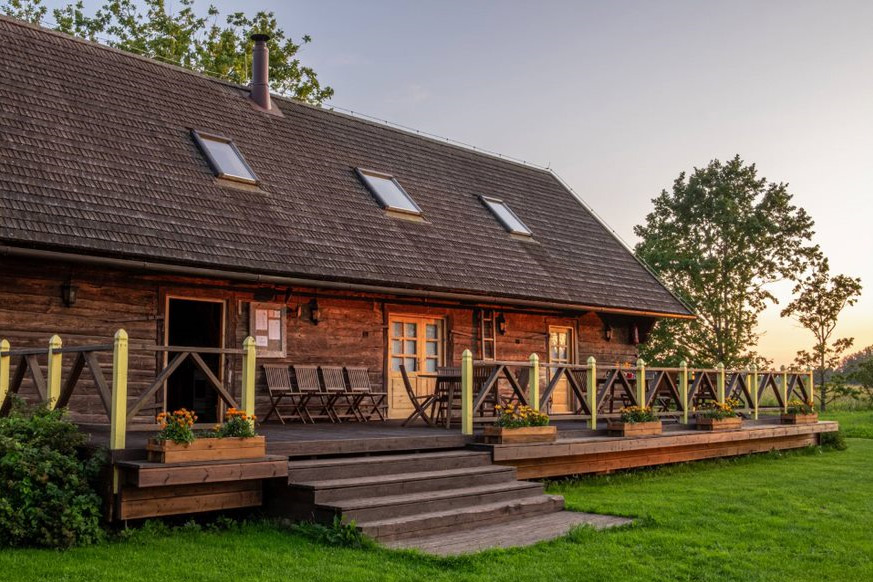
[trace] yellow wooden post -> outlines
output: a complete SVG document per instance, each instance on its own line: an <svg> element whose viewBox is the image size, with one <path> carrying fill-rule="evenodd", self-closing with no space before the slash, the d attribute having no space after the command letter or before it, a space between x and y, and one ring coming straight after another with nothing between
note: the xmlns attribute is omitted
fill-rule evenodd
<svg viewBox="0 0 873 582"><path fill-rule="evenodd" d="M255 386L256 364L256 342L253 337L247 336L243 343L243 348L244 352L242 366L241 406L246 415L250 416L254 416L255 412Z"/></svg>
<svg viewBox="0 0 873 582"><path fill-rule="evenodd" d="M725 368L722 362L717 365L717 398L720 403L725 403Z"/></svg>
<svg viewBox="0 0 873 582"><path fill-rule="evenodd" d="M809 388L808 392L810 401L814 404L815 391L814 382L814 372L812 369L808 369L809 379Z"/></svg>
<svg viewBox="0 0 873 582"><path fill-rule="evenodd" d="M128 335L124 329L119 329L116 333L114 338L111 403L110 422L110 434L109 449L114 450L124 449L126 442L128 361Z"/></svg>
<svg viewBox="0 0 873 582"><path fill-rule="evenodd" d="M682 401L682 406L683 410L682 419L683 424L688 424L688 366L686 361L682 360L680 363L680 393Z"/></svg>
<svg viewBox="0 0 873 582"><path fill-rule="evenodd" d="M787 388L788 384L788 372L784 364L781 368L781 377L782 375L781 385L780 389L782 394L783 408L783 413L787 413L788 399L788 392Z"/></svg>
<svg viewBox="0 0 873 582"><path fill-rule="evenodd" d="M463 350L461 361L462 364L461 369L462 413L462 435L473 435L473 357L470 349Z"/></svg>
<svg viewBox="0 0 873 582"><path fill-rule="evenodd" d="M529 381L530 385L529 394L529 403L532 408L537 411L540 411L539 382L539 357L536 353L532 353L529 358L530 366Z"/></svg>
<svg viewBox="0 0 873 582"><path fill-rule="evenodd" d="M589 428L595 430L597 426L597 413L598 409L597 394L597 377L596 360L593 356L589 356L587 363L588 368L587 375L587 395L588 405L590 412Z"/></svg>
<svg viewBox="0 0 873 582"><path fill-rule="evenodd" d="M7 354L11 350L10 342L3 338L0 342L0 409L2 409L6 399L9 390L10 376L10 368L11 356Z"/></svg>
<svg viewBox="0 0 873 582"><path fill-rule="evenodd" d="M646 406L646 384L645 373L646 369L644 360L641 358L637 360L637 379L636 383L637 387L637 404L642 407Z"/></svg>
<svg viewBox="0 0 873 582"><path fill-rule="evenodd" d="M757 365L753 363L751 366L751 381L749 384L749 390L751 394L754 412L753 412L755 421L759 418L758 385L759 387L758 372Z"/></svg>
<svg viewBox="0 0 873 582"><path fill-rule="evenodd" d="M60 398L62 367L62 354L54 352L62 348L62 339L57 335L53 335L49 341L48 357L47 376L47 399L49 408L54 408Z"/></svg>

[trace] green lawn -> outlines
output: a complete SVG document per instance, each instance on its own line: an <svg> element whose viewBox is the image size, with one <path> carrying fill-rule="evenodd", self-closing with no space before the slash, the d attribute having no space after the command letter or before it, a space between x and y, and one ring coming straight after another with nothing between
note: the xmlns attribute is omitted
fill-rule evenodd
<svg viewBox="0 0 873 582"><path fill-rule="evenodd" d="M846 437L855 438L864 438L873 439L873 410L857 410L835 411L829 411L820 415L821 420L835 420L839 421L842 431Z"/></svg>
<svg viewBox="0 0 873 582"><path fill-rule="evenodd" d="M256 524L225 532L181 531L168 535L135 534L128 540L63 552L32 550L0 550L0 580L88 581L93 580L195 580L199 582L239 580L328 581L381 580L451 581L462 580L621 580L743 580L873 580L873 494L873 439L850 439L848 451L805 451L709 462L552 484L549 490L565 495L570 508L639 517L637 525L610 531L577 530L570 537L524 549L488 552L471 557L444 559L379 549L350 550L325 546L268 524Z"/></svg>

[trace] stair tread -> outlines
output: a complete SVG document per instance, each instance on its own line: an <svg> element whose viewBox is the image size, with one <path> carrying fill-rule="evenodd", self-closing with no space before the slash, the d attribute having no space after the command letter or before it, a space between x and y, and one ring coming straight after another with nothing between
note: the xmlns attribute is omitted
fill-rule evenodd
<svg viewBox="0 0 873 582"><path fill-rule="evenodd" d="M462 449L458 450L422 453L379 455L321 459L295 460L289 461L289 469L298 469L354 465L391 462L416 461L424 459L440 459L460 457L480 457L490 459L490 455L486 452Z"/></svg>
<svg viewBox="0 0 873 582"><path fill-rule="evenodd" d="M559 500L559 496L544 494L543 495L513 500L502 501L462 507L446 510L402 516L378 520L360 522L356 523L359 528L374 528L392 525L404 524L462 514L468 514L473 516L510 506L526 506L547 505Z"/></svg>
<svg viewBox="0 0 873 582"><path fill-rule="evenodd" d="M319 504L319 506L329 508L338 508L343 511L394 505L399 505L422 501L434 501L438 500L464 497L472 495L493 493L516 490L521 491L542 488L542 484L531 482L514 480L503 483L484 485L472 487L456 488L399 495L364 497Z"/></svg>
<svg viewBox="0 0 873 582"><path fill-rule="evenodd" d="M500 465L484 465L478 467L397 473L378 475L314 481L292 482L293 486L320 490L383 484L390 484L439 478L447 478L501 473L514 474L514 468ZM514 477L510 480L515 481Z"/></svg>

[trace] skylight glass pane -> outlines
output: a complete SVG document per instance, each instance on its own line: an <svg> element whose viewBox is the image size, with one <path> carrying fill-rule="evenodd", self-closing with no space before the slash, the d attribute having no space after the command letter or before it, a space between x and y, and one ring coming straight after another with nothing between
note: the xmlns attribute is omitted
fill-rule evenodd
<svg viewBox="0 0 873 582"><path fill-rule="evenodd" d="M257 183L257 178L245 162L231 141L221 138L195 133L197 141L207 156L214 170L219 177L235 179L253 183Z"/></svg>
<svg viewBox="0 0 873 582"><path fill-rule="evenodd" d="M526 235L530 236L532 233L526 226L503 201L487 198L482 198L485 203L492 212L500 221L506 229L512 233Z"/></svg>
<svg viewBox="0 0 873 582"><path fill-rule="evenodd" d="M378 174L368 171L358 170L359 174L372 193L385 208L416 214L420 214L421 210L408 194L406 193L395 179L387 175Z"/></svg>

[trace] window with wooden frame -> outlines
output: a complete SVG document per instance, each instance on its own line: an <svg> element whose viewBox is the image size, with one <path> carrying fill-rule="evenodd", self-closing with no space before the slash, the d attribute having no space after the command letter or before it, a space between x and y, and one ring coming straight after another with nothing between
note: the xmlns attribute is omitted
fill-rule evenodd
<svg viewBox="0 0 873 582"><path fill-rule="evenodd" d="M232 140L220 135L204 133L192 129L192 136L206 158L216 177L220 178L253 185L258 184L258 178L243 157L241 153Z"/></svg>
<svg viewBox="0 0 873 582"><path fill-rule="evenodd" d="M496 323L494 310L480 310L480 355L483 360L492 360L496 359Z"/></svg>
<svg viewBox="0 0 873 582"><path fill-rule="evenodd" d="M390 320L390 370L397 373L403 364L409 373L423 372L434 373L443 362L443 324L441 320L408 316L392 316Z"/></svg>
<svg viewBox="0 0 873 582"><path fill-rule="evenodd" d="M356 167L356 172L371 193L385 210L415 216L420 216L422 212L419 206L392 175Z"/></svg>
<svg viewBox="0 0 873 582"><path fill-rule="evenodd" d="M267 303L258 303L252 302L250 306L250 335L255 339L257 358L286 358L286 309L283 304Z"/></svg>

